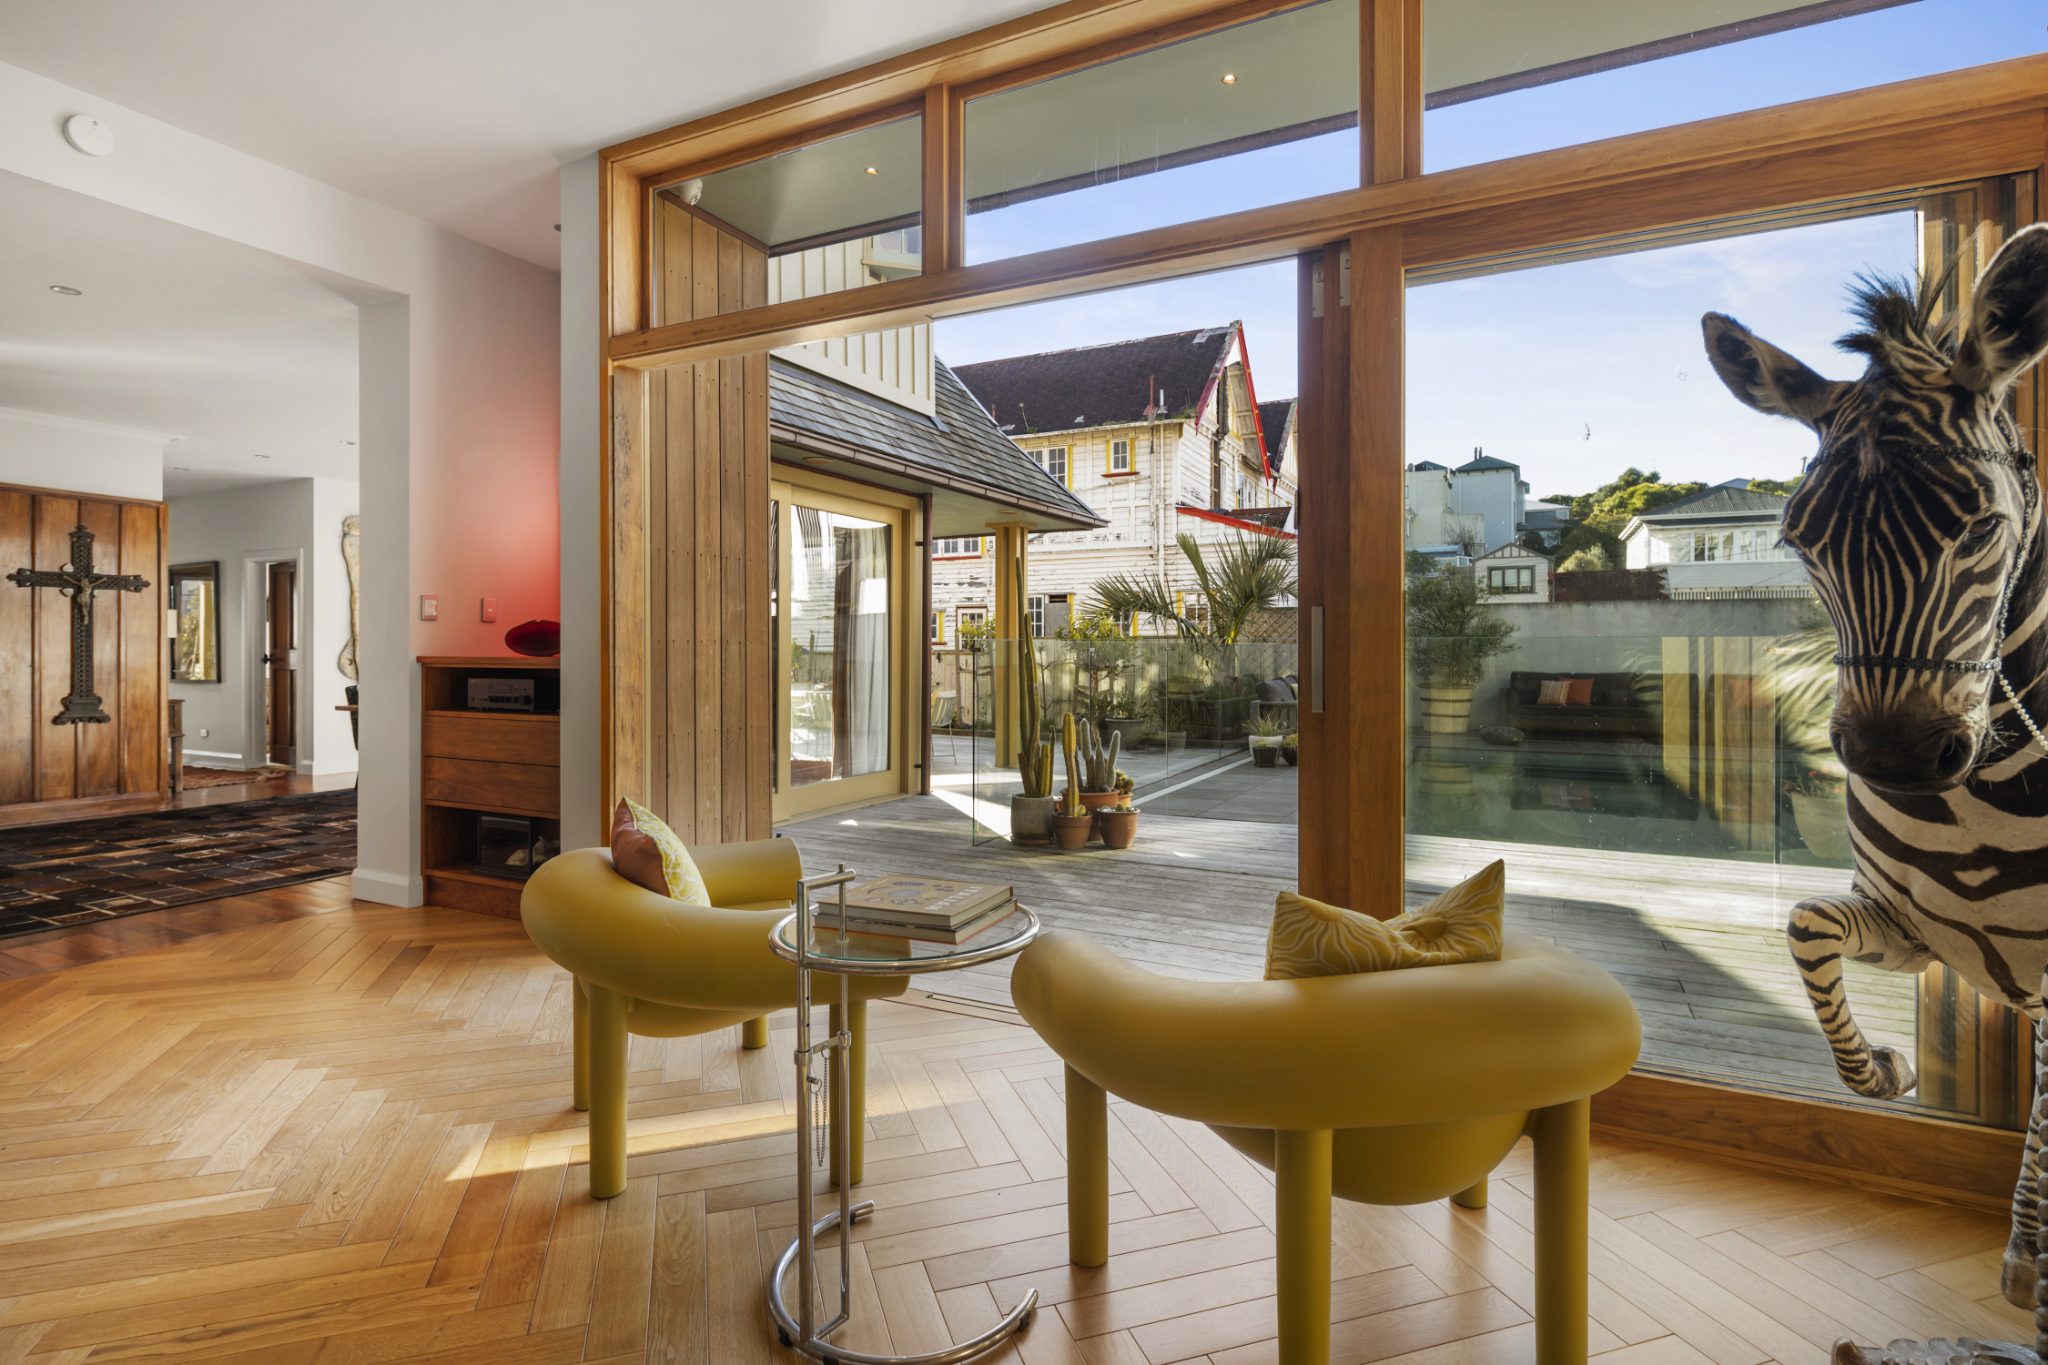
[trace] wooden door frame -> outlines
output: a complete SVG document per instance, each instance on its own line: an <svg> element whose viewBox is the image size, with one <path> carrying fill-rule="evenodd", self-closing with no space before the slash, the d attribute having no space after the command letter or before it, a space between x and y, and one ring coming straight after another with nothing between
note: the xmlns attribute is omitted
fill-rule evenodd
<svg viewBox="0 0 2048 1365"><path fill-rule="evenodd" d="M1723 216L2048 169L2048 53L1425 175L1420 172L1422 0L1361 0L1361 177L1358 189L972 266L962 263L965 93L1046 77L1292 7L1293 0L1076 0L1037 13L618 145L600 153L601 438L607 457L600 503L605 602L613 602L615 501L629 548L634 501L644 487L636 379L647 365L759 354L771 348L1341 247L1352 253L1352 296L1398 302L1409 271L1641 232L1701 225ZM648 198L651 186L800 145L918 99L923 101L925 274L848 291L654 327L649 312ZM1841 1175L1829 1134L1847 1123L1867 1140L1896 1143L1908 1167L1929 1174L1922 1192L1981 1202L2001 1194L2019 1155L2016 1135L1781 1095L1755 1094L1638 1073L1596 1102L1596 1119L1634 1133ZM1304 423L1323 422L1346 481L1334 492L1352 517L1399 505L1400 442L1389 408L1360 403L1353 395L1400 393L1385 371L1402 353L1400 310L1351 308L1342 387L1303 408ZM1302 877L1357 904L1400 904L1402 808L1398 783L1343 793L1344 821L1303 822ZM1397 695L1402 664L1398 601L1387 594L1386 557L1369 553L1320 566L1324 622L1340 604L1354 627L1350 641L1328 638L1364 671L1338 680L1350 701ZM603 643L606 783L633 761L608 747L627 738L644 699L611 671L615 640L629 655L638 624L612 613ZM1348 768L1385 758L1387 738L1368 728L1339 738ZM2028 434L2042 451L2041 403L2035 402ZM1958 1141L1987 1158L1952 1161Z"/></svg>
<svg viewBox="0 0 2048 1365"><path fill-rule="evenodd" d="M267 666L261 662L268 614L269 564L289 562L296 566L295 583L299 632L304 633L305 554L295 546L241 552L236 558L241 579L241 611L235 650L251 682L242 699L242 749L244 761L253 771L269 765L267 699L270 682ZM294 681L295 723L295 749L302 749L306 708L306 671L302 668Z"/></svg>
<svg viewBox="0 0 2048 1365"><path fill-rule="evenodd" d="M791 658L791 618L786 593L793 538L790 533L796 502L863 518L887 520L893 534L890 555L891 588L890 673L891 761L884 772L830 780L798 789L790 783L786 705L775 710L784 722L771 728L775 768L773 815L776 823L895 798L919 790L919 760L923 750L921 694L912 675L913 647L922 648L926 622L919 606L921 574L915 571L922 554L924 502L918 497L842 479L796 465L776 461L771 467L769 496L778 517L776 579L779 595L776 622L778 664L769 683L784 699Z"/></svg>

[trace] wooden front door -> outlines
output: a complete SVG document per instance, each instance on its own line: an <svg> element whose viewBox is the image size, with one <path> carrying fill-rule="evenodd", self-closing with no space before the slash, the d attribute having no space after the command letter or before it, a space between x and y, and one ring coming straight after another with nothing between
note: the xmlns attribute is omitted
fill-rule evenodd
<svg viewBox="0 0 2048 1365"><path fill-rule="evenodd" d="M296 642L295 601L296 565L288 562L268 565L266 647L262 661L267 671L267 698L266 755L268 762L296 769L295 669L292 664Z"/></svg>

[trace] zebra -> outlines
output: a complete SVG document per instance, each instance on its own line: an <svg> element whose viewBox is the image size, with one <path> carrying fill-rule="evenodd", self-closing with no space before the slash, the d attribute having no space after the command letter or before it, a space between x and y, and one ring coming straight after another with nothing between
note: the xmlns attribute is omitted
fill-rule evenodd
<svg viewBox="0 0 2048 1365"><path fill-rule="evenodd" d="M2048 965L2048 745L2037 722L2048 717L2048 568L2040 480L2006 400L2017 380L2048 352L2048 223L2015 233L1984 270L1965 305L1941 316L1950 274L1931 275L1919 285L1865 275L1851 293L1861 326L1837 344L1868 359L1861 379L1831 382L1721 313L1702 318L1706 351L1721 381L1750 408L1803 423L1818 435L1818 450L1785 508L1783 539L1803 564L1836 633L1836 697L1828 735L1848 774L1847 808L1855 868L1848 893L1801 901L1788 918L1788 945L1845 1086L1862 1096L1889 1100L1912 1090L1917 1077L1904 1054L1869 1042L1853 1018L1843 987L1842 959L1913 973L1937 961L2034 1020L2041 1050L2036 1071L2048 1071L2042 976ZM2003 1264L2002 1291L2017 1306L2033 1307L2039 1166L2048 1115L2048 1085L2037 1085Z"/></svg>

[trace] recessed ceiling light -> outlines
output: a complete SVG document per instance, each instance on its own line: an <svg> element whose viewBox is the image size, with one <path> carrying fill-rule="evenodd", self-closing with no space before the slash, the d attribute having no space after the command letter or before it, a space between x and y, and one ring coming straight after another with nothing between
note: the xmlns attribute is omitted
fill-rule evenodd
<svg viewBox="0 0 2048 1365"><path fill-rule="evenodd" d="M1238 80L1236 73L1232 72L1227 72L1222 74L1221 78L1221 83L1228 85L1235 85Z"/></svg>
<svg viewBox="0 0 2048 1365"><path fill-rule="evenodd" d="M81 296L83 291L75 287L59 284L48 285L49 292L64 296Z"/></svg>
<svg viewBox="0 0 2048 1365"><path fill-rule="evenodd" d="M870 176L876 176L880 173L876 166L870 165L865 168L865 173Z"/></svg>

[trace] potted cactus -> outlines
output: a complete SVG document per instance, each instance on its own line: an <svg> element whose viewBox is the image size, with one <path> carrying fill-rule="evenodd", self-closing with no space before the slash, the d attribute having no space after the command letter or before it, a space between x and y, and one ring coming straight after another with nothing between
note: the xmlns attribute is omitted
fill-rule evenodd
<svg viewBox="0 0 2048 1365"><path fill-rule="evenodd" d="M1075 716L1070 712L1063 717L1061 744L1067 776L1067 786L1063 792L1060 806L1052 818L1053 833L1060 848L1071 851L1082 848L1091 840L1095 816L1083 802L1079 757L1078 725Z"/></svg>
<svg viewBox="0 0 2048 1365"><path fill-rule="evenodd" d="M1105 744L1096 723L1084 719L1069 717L1077 722L1081 768L1080 794L1083 805L1092 813L1117 805L1119 798L1115 786L1119 771L1116 766L1121 744L1121 736L1112 730Z"/></svg>
<svg viewBox="0 0 2048 1365"><path fill-rule="evenodd" d="M1021 845L1042 845L1051 841L1054 800L1051 793L1052 769L1052 744L1040 738L1043 722L1039 675L1028 610L1021 598L1016 620L1018 657L1016 664L1018 701L1017 710L1019 769L1023 791L1010 799L1012 842Z"/></svg>
<svg viewBox="0 0 2048 1365"><path fill-rule="evenodd" d="M1102 847L1109 849L1128 849L1139 838L1139 808L1130 803L1130 792L1117 792L1115 806L1096 812L1096 831L1102 835Z"/></svg>

